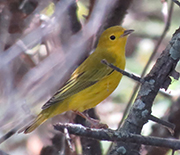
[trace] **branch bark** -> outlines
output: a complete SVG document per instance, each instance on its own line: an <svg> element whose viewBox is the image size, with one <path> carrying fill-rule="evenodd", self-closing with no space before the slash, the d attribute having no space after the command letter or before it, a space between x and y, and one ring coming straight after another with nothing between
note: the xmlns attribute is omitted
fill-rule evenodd
<svg viewBox="0 0 180 155"><path fill-rule="evenodd" d="M180 141L175 139L171 139L152 137L152 136L147 137L136 134L126 132L126 131L121 130L121 132L116 131L109 129L95 129L87 127L85 127L81 125L73 124L69 123L65 123L65 124L60 123L56 125L55 124L54 128L59 131L63 132L65 128L67 129L70 134L73 134L85 137L87 137L98 140L103 140L117 142L121 141L121 142L138 144L151 145L153 146L166 147L170 148L174 150L180 149ZM125 147L121 146L119 149L123 151L127 151Z"/></svg>

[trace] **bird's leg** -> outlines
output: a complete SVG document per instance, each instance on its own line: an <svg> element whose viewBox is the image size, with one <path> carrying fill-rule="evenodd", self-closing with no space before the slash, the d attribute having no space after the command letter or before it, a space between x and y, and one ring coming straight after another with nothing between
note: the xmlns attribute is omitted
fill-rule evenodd
<svg viewBox="0 0 180 155"><path fill-rule="evenodd" d="M88 121L91 125L91 127L99 129L102 128L107 129L108 128L107 124L100 123L100 121L96 119L91 118L88 114L87 111L84 113L78 111L74 111L76 114L82 117Z"/></svg>

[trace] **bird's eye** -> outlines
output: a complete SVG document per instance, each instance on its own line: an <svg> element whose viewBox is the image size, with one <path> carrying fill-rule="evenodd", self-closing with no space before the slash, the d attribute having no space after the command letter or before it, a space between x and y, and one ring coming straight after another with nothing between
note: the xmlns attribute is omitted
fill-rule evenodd
<svg viewBox="0 0 180 155"><path fill-rule="evenodd" d="M115 40L116 37L113 35L111 35L110 38L111 40Z"/></svg>

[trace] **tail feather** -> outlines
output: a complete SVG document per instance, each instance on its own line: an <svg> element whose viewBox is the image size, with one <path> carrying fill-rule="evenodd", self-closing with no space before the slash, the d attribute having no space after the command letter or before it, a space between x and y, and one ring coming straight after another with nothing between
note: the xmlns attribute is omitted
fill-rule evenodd
<svg viewBox="0 0 180 155"><path fill-rule="evenodd" d="M58 103L57 105L57 103L48 108L41 111L41 112L35 119L24 131L25 134L28 133L32 132L34 130L40 125L46 121L46 120L55 116L69 110L68 107L69 109L69 105L67 104L67 100L66 102Z"/></svg>
<svg viewBox="0 0 180 155"><path fill-rule="evenodd" d="M47 118L45 117L40 113L36 118L24 131L25 134L29 133L36 129L36 128L47 120Z"/></svg>

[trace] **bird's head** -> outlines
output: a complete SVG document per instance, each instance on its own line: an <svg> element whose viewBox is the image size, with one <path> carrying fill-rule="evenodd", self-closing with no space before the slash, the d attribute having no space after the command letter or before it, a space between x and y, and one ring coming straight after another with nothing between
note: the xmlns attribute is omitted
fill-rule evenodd
<svg viewBox="0 0 180 155"><path fill-rule="evenodd" d="M123 46L124 44L124 48L126 43L127 37L127 36L133 32L135 30L127 30L120 26L114 26L112 27L111 27L107 29L101 34L98 45L99 46L103 48L109 48L119 46Z"/></svg>

